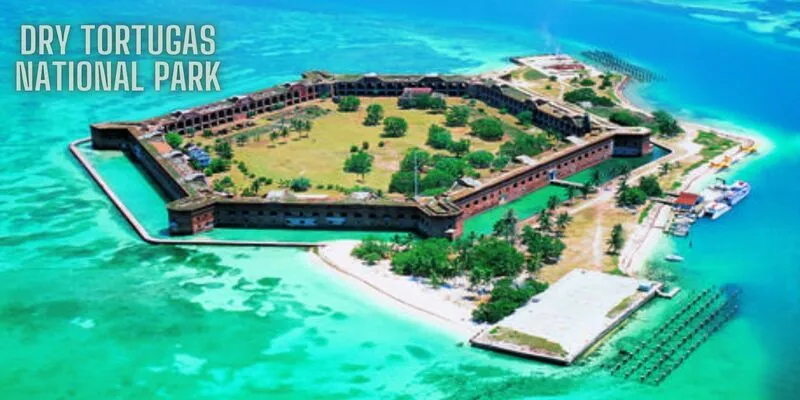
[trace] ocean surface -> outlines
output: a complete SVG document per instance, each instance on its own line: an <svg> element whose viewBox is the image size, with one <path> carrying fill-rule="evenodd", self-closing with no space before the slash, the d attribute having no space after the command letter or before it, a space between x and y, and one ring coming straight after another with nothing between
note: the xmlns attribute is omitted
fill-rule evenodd
<svg viewBox="0 0 800 400"><path fill-rule="evenodd" d="M800 212L796 204L800 194L800 121L796 97L800 90L800 4L796 1L505 1L380 2L359 0L328 2L293 1L121 1L109 2L5 1L0 16L0 115L3 122L0 147L0 399L199 398L339 399L343 398L500 399L533 398L599 399L794 399L800 386ZM675 305L657 300L590 357L567 369L492 354L462 345L463 339L404 316L401 310L362 292L298 250L151 246L142 242L66 150L68 142L88 135L89 123L110 120L135 120L296 79L303 70L315 69L348 72L473 72L504 66L508 56L541 52L572 52L597 48L609 50L666 76L666 81L629 89L641 106L665 108L685 118L743 130L769 139L760 156L722 175L751 181L754 193L720 220L696 224L689 241L664 241L660 252L680 251L687 261L666 266L656 254L649 271L687 290L733 284L743 290L741 312L658 387L612 378L601 367L617 340L641 336ZM20 23L144 23L211 23L217 26L223 93L15 93L13 63L18 60ZM158 231L163 200L125 160L110 154L95 154L151 227ZM76 45L65 58L79 59L82 49Z"/></svg>

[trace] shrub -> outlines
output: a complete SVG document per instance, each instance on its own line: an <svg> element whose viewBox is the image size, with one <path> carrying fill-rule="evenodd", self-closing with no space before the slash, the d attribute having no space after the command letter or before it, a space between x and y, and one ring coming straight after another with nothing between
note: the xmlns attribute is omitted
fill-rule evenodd
<svg viewBox="0 0 800 400"><path fill-rule="evenodd" d="M505 168L509 163L510 162L510 158L506 155L500 155L493 160L492 164L492 168L496 170L501 170Z"/></svg>
<svg viewBox="0 0 800 400"><path fill-rule="evenodd" d="M623 110L612 113L609 117L610 121L622 126L639 126L643 124L643 120L634 114L626 110Z"/></svg>
<svg viewBox="0 0 800 400"><path fill-rule="evenodd" d="M467 106L453 106L446 112L445 117L446 121L446 125L452 127L457 127L466 126L469 118L470 112L470 108Z"/></svg>
<svg viewBox="0 0 800 400"><path fill-rule="evenodd" d="M183 139L180 134L179 134L175 132L170 132L165 135L165 140L168 145L174 149L176 149L180 148L181 144L183 143Z"/></svg>
<svg viewBox="0 0 800 400"><path fill-rule="evenodd" d="M384 141L380 141L379 140L378 145L379 148L383 148L385 146L385 142Z"/></svg>
<svg viewBox="0 0 800 400"><path fill-rule="evenodd" d="M368 150L369 148L369 142L367 141L363 141L362 144L362 149L364 150Z"/></svg>
<svg viewBox="0 0 800 400"><path fill-rule="evenodd" d="M355 153L359 151L359 150L358 146L354 145L351 145L350 150L351 153Z"/></svg>
<svg viewBox="0 0 800 400"><path fill-rule="evenodd" d="M450 243L447 239L439 238L428 238L430 239L419 240L414 242L404 251L396 253L392 258L392 271L399 274L426 277L431 278L434 284L440 282L440 280L456 276L458 271L449 260L450 248Z"/></svg>
<svg viewBox="0 0 800 400"><path fill-rule="evenodd" d="M487 168L491 165L494 160L494 156L491 152L484 150L478 150L467 155L467 160L472 167L480 169Z"/></svg>
<svg viewBox="0 0 800 400"><path fill-rule="evenodd" d="M359 245L352 250L351 255L361 260L365 261L367 265L375 265L379 260L388 258L391 250L391 245L380 239L370 236L363 239Z"/></svg>
<svg viewBox="0 0 800 400"><path fill-rule="evenodd" d="M360 99L354 96L345 96L339 100L338 107L338 111L343 112L353 112L357 111L360 105Z"/></svg>
<svg viewBox="0 0 800 400"><path fill-rule="evenodd" d="M492 290L490 301L482 304L472 313L473 319L477 322L495 323L510 315L518 308L528 302L530 298L547 289L547 283L539 282L532 280L528 280L520 287L515 286L513 282L509 277L496 282Z"/></svg>
<svg viewBox="0 0 800 400"><path fill-rule="evenodd" d="M384 136L389 137L400 137L405 136L407 131L408 127L406 120L400 117L388 117L384 119Z"/></svg>
<svg viewBox="0 0 800 400"><path fill-rule="evenodd" d="M452 142L452 135L449 130L446 129L435 124L434 124L429 127L428 134L426 144L432 148L441 150L443 149L447 149Z"/></svg>
<svg viewBox="0 0 800 400"><path fill-rule="evenodd" d="M533 122L533 117L534 117L532 112L528 110L520 112L517 116L516 116L520 123L523 125L527 126L532 124Z"/></svg>
<svg viewBox="0 0 800 400"><path fill-rule="evenodd" d="M311 186L311 182L308 178L304 177L301 177L292 179L289 185L291 189L296 192L303 192L308 190Z"/></svg>
<svg viewBox="0 0 800 400"><path fill-rule="evenodd" d="M468 139L463 139L456 142L451 142L448 147L448 151L455 155L455 156L460 157L468 153L470 149L471 143Z"/></svg>
<svg viewBox="0 0 800 400"><path fill-rule="evenodd" d="M584 86L589 87L594 85L595 83L592 79L586 78L584 78L579 82L581 86Z"/></svg>
<svg viewBox="0 0 800 400"><path fill-rule="evenodd" d="M379 104L370 104L367 108L367 115L364 121L364 125L370 126L374 126L379 124L383 118L384 114L383 107Z"/></svg>
<svg viewBox="0 0 800 400"><path fill-rule="evenodd" d="M496 141L501 140L504 134L501 122L495 118L481 118L471 123L470 126L473 134L486 141Z"/></svg>

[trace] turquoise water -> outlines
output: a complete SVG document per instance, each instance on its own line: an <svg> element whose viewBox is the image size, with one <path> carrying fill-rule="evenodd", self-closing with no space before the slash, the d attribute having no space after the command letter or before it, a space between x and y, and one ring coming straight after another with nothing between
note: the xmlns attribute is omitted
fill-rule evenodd
<svg viewBox="0 0 800 400"><path fill-rule="evenodd" d="M0 369L3 399L88 398L416 398L727 399L795 398L800 372L800 291L797 267L800 246L797 175L800 125L792 96L800 89L795 67L800 64L796 2L770 0L755 2L689 1L690 7L640 1L507 2L504 8L493 2L385 2L235 1L186 3L127 0L70 4L42 1L5 4L0 31L8 39L0 49L0 115L3 121L0 205ZM724 175L750 180L755 191L720 221L698 223L689 241L665 242L663 251L678 250L687 260L678 266L653 262L652 270L687 288L734 283L744 290L741 315L694 354L658 388L613 379L598 368L610 346L572 368L560 368L500 356L457 345L461 339L403 316L401 311L379 302L296 250L149 246L142 243L65 149L68 142L87 135L89 122L138 119L294 79L304 70L419 72L475 71L502 66L507 55L606 47L667 77L665 82L632 89L634 97L684 116L755 131L772 142L771 152ZM20 23L144 22L216 23L224 93L60 94L14 94L12 62L19 58L16 38ZM638 315L615 339L633 335L654 324L670 303L662 300ZM131 189L146 215L163 199ZM124 183L141 184L111 159ZM161 226L155 213L142 218Z"/></svg>

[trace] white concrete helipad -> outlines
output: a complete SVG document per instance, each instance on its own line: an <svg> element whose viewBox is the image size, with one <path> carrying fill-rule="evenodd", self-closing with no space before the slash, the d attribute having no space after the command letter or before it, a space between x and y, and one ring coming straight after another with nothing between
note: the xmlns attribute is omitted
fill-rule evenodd
<svg viewBox="0 0 800 400"><path fill-rule="evenodd" d="M566 364L570 363L621 321L652 297L660 284L627 277L580 269L572 271L514 313L472 339L474 344L497 350Z"/></svg>

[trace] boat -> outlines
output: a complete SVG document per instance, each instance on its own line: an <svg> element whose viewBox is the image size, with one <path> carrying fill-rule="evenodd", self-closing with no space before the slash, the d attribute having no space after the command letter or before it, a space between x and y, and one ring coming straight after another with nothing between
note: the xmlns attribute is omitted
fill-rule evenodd
<svg viewBox="0 0 800 400"><path fill-rule="evenodd" d="M723 202L718 201L714 201L705 207L705 214L709 216L713 220L717 219L726 213L731 209L731 206Z"/></svg>
<svg viewBox="0 0 800 400"><path fill-rule="evenodd" d="M735 206L750 193L750 187L749 183L740 180L736 180L732 185L727 186L725 191L724 198L725 202L731 206Z"/></svg>
<svg viewBox="0 0 800 400"><path fill-rule="evenodd" d="M685 259L681 256L676 254L670 254L665 257L665 260L672 262L681 262Z"/></svg>

